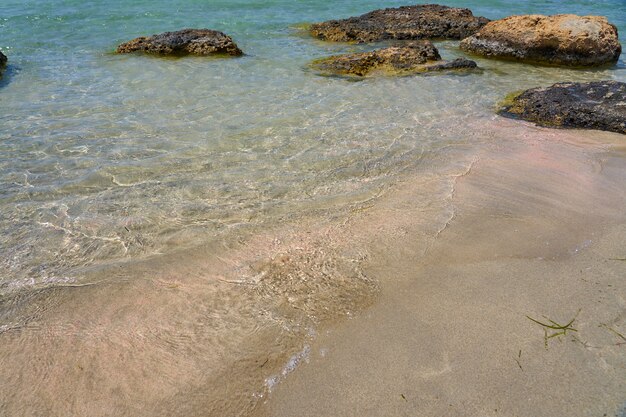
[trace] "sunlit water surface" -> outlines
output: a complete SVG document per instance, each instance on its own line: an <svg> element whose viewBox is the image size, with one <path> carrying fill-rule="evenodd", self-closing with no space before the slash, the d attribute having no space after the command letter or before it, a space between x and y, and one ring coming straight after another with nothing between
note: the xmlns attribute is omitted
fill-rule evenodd
<svg viewBox="0 0 626 417"><path fill-rule="evenodd" d="M0 10L0 48L10 57L10 66L0 85L0 287L2 293L18 287L80 280L79 267L167 252L182 245L193 246L243 227L275 223L306 211L327 209L367 198L392 181L397 174L428 162L424 155L443 151L452 144L481 142L479 131L469 136L464 130L465 121L491 116L495 105L508 92L564 80L626 79L626 70L622 67L596 71L575 71L478 60L483 70L463 76L450 74L422 77L368 79L362 82L320 77L306 69L308 61L333 53L364 49L355 45L321 43L299 33L301 23L357 14L380 6L400 6L404 2L252 1L113 2L45 1L7 1ZM117 44L132 37L187 27L210 27L231 34L248 55L238 59L160 59L143 56L118 56L112 53ZM496 18L515 13L539 12L544 13L568 12L606 15L626 33L626 14L619 12L622 0L595 2L547 2L453 1L448 4L471 7L476 14ZM456 42L437 43L445 57L460 55Z"/></svg>

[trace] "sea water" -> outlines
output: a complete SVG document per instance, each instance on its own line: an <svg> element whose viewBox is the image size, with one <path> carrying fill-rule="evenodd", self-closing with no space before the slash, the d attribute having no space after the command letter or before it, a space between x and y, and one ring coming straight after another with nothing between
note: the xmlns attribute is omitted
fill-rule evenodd
<svg viewBox="0 0 626 417"><path fill-rule="evenodd" d="M80 267L169 252L183 245L192 246L241 227L275 222L303 211L332 208L376 193L399 173L423 163L422 156L461 142L480 141L462 134L465 120L491 116L498 101L510 92L563 80L625 79L624 63L606 70L575 71L478 60L483 70L461 76L451 73L425 77L379 78L356 83L318 76L306 67L311 60L336 53L363 50L366 46L323 43L302 35L300 27L305 23L358 14L376 8L403 5L398 1L256 1L100 2L8 0L0 7L0 47L9 58L8 70L0 83L0 227L0 293L21 287L80 281ZM118 44L134 37L187 27L213 28L230 34L247 55L236 59L189 58L168 59L112 53ZM519 13L571 13L605 15L625 33L626 17L621 0L594 2L527 1L514 3L495 1L448 2L493 19ZM444 58L462 55L454 42L438 42Z"/></svg>

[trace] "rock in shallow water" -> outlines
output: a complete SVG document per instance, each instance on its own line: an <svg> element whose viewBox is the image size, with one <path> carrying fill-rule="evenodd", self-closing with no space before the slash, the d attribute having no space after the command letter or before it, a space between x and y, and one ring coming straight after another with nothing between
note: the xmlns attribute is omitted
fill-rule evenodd
<svg viewBox="0 0 626 417"><path fill-rule="evenodd" d="M8 59L0 50L0 70L5 66L6 66Z"/></svg>
<svg viewBox="0 0 626 417"><path fill-rule="evenodd" d="M483 17L475 17L470 10L437 5L414 5L373 11L360 16L341 20L333 20L321 23L313 24L310 29L311 34L320 39L330 41L345 41L372 42L391 39L404 40L427 39L462 39L474 33L490 21Z"/></svg>
<svg viewBox="0 0 626 417"><path fill-rule="evenodd" d="M209 55L218 54L236 56L244 54L228 35L218 31L206 29L184 29L184 30L173 32L167 32L149 37L140 37L119 45L117 49L118 53L144 52L162 55Z"/></svg>
<svg viewBox="0 0 626 417"><path fill-rule="evenodd" d="M617 29L603 17L595 16L557 15L553 16L533 15L514 16L488 23L480 31L461 41L461 49L485 56L504 58L543 64L573 66L591 66L617 62L621 52Z"/></svg>
<svg viewBox="0 0 626 417"><path fill-rule="evenodd" d="M550 87L530 89L513 98L511 103L507 104L499 113L503 115L524 119L544 126L594 129L603 130L626 134L626 83L611 81L602 81L586 83L557 83Z"/></svg>
<svg viewBox="0 0 626 417"><path fill-rule="evenodd" d="M364 76L375 71L397 74L403 74L451 69L470 68L476 68L475 62L460 58L450 62L442 61L438 51L430 41L419 41L400 46L394 46L368 52L334 56L315 61L312 65L315 69L328 74Z"/></svg>

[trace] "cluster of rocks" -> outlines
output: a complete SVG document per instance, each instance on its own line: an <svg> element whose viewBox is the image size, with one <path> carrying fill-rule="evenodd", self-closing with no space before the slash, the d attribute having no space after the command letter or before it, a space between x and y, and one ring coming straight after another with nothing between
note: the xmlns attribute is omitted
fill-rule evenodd
<svg viewBox="0 0 626 417"><path fill-rule="evenodd" d="M324 41L366 43L384 41L393 41L397 44L390 47L362 53L333 56L314 61L312 67L322 74L331 75L355 76L360 77L373 74L388 74L398 75L445 70L470 69L478 67L475 62L462 58L451 61L443 61L434 45L427 39L449 39L458 40L471 35L490 21L483 17L475 17L469 9L455 8L438 5L414 5L373 11L360 16L341 20L333 20L311 25L309 31L315 37Z"/></svg>
<svg viewBox="0 0 626 417"><path fill-rule="evenodd" d="M395 43L390 46L372 51L333 56L313 61L312 67L323 74L362 77L374 74L387 74L398 75L447 70L471 69L477 67L476 62L463 58L447 61L443 60L430 39L460 40L460 50L483 57L505 59L539 64L580 67L600 66L617 63L621 52L617 28L603 17L595 16L560 15L550 16L536 15L514 16L492 21L484 17L477 17L468 9L429 4L377 10L355 17L312 24L309 31L312 36L325 41L369 43L384 41ZM521 118L549 126L594 128L626 133L626 84L615 82L561 83L548 88L528 90L514 98L501 109L500 114ZM137 38L118 46L117 53L141 52L162 55L201 55L242 56L243 52L230 36L218 31L206 29L184 29L184 30ZM6 65L7 57L0 52L0 72Z"/></svg>
<svg viewBox="0 0 626 417"><path fill-rule="evenodd" d="M603 17L595 16L560 15L550 16L536 15L514 16L492 21L483 17L475 17L470 10L436 5L420 5L373 11L364 15L341 20L333 20L311 25L310 32L316 38L328 41L374 42L388 40L443 39L461 39L460 46L462 50L487 57L510 59L533 63L570 66L596 66L617 62L621 52L617 29Z"/></svg>
<svg viewBox="0 0 626 417"><path fill-rule="evenodd" d="M314 24L310 26L310 35L325 41L354 42L402 41L424 39L459 39L462 51L489 58L497 58L546 65L577 67L603 66L616 63L622 51L616 27L600 16L579 16L570 14L550 16L536 15L514 16L492 21L482 17L475 17L470 10L436 5L419 5L373 11L360 16ZM545 126L599 129L626 134L626 84L612 81L590 83L560 83L547 88L539 88L528 90L511 99L500 111L502 115L524 119ZM313 63L314 67L324 73L361 76L381 72L396 74L444 69L475 68L477 63L463 58L450 62L443 62L433 44L427 43L390 47L369 52L324 58Z"/></svg>

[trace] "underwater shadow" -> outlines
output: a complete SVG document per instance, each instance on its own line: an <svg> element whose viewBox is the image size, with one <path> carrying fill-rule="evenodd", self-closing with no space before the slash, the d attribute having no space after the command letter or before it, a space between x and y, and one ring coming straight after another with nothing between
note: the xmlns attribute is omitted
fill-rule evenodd
<svg viewBox="0 0 626 417"><path fill-rule="evenodd" d="M7 66L0 71L0 89L4 88L5 86L9 84L14 77L20 72L21 68L12 64L8 64Z"/></svg>

